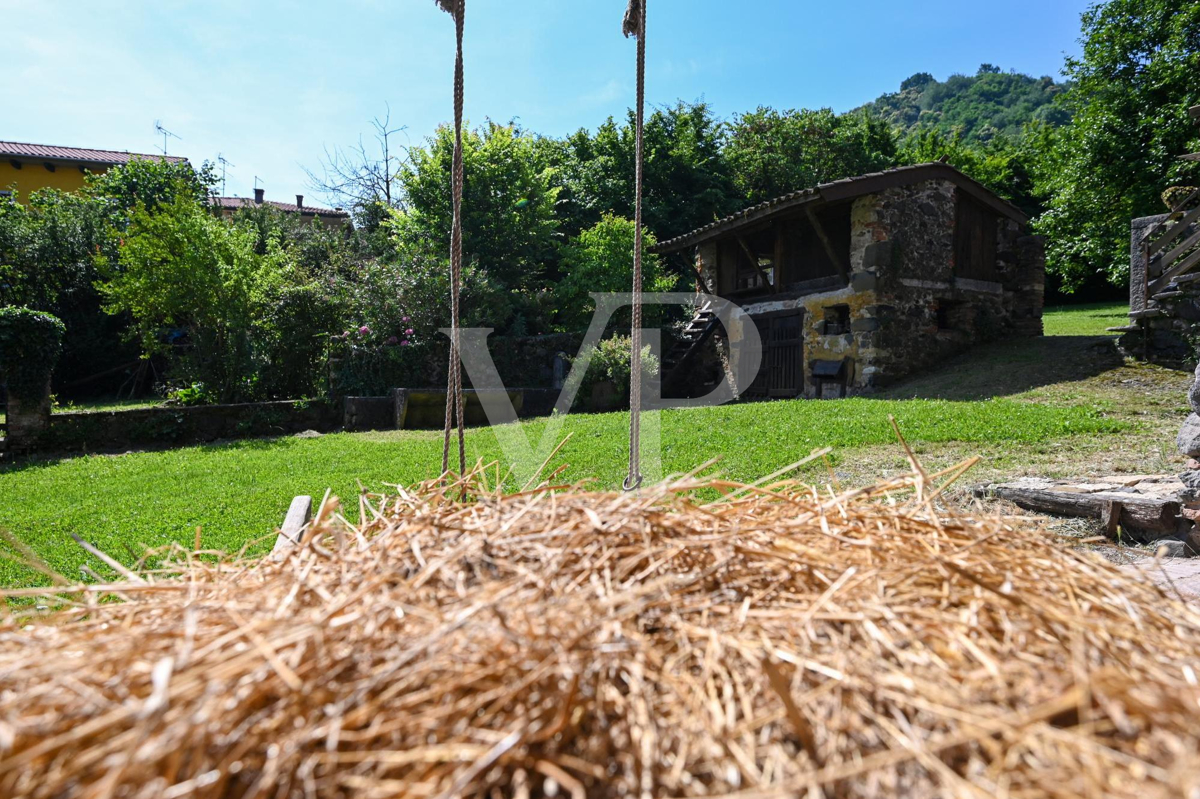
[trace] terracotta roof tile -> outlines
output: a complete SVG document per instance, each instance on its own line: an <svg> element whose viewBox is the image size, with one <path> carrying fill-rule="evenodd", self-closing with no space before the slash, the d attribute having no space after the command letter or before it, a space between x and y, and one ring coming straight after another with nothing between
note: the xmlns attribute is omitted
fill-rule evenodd
<svg viewBox="0 0 1200 799"><path fill-rule="evenodd" d="M127 163L132 160L143 159L164 160L174 163L187 161L185 157L87 148L66 147L27 143L0 141L0 157L39 159L103 164L110 165Z"/></svg>
<svg viewBox="0 0 1200 799"><path fill-rule="evenodd" d="M270 200L264 200L262 204L269 205L287 213L294 213L311 214L319 216L338 218L348 218L349 214L345 210L335 209L329 209L311 206L298 207L296 204ZM211 199L214 204L222 208L234 210L244 207L253 207L257 204L252 198L215 196Z"/></svg>

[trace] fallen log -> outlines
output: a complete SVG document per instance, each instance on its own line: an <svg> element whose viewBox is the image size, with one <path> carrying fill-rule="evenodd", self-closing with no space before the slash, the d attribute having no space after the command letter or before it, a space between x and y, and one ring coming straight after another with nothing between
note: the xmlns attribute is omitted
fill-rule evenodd
<svg viewBox="0 0 1200 799"><path fill-rule="evenodd" d="M1060 481L1043 478L1023 478L1008 483L980 486L975 491L976 496L1006 499L1025 509L1057 516L1093 518L1101 521L1108 535L1115 537L1119 530L1137 540L1148 542L1166 536L1174 536L1180 531L1181 519L1176 490L1183 487L1165 478L1099 480L1091 482Z"/></svg>

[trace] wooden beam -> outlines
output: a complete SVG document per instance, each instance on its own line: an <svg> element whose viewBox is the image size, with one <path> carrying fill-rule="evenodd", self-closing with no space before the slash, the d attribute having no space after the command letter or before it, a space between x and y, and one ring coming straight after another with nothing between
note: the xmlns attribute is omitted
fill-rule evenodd
<svg viewBox="0 0 1200 799"><path fill-rule="evenodd" d="M56 172L56 167L53 163L49 162L44 162L43 165L46 170L50 172Z"/></svg>
<svg viewBox="0 0 1200 799"><path fill-rule="evenodd" d="M1149 540L1174 533L1177 527L1180 505L1176 497L1122 492L1115 485L1110 489L1092 490L1086 486L1078 486L1037 478L1023 478L1006 484L990 485L976 489L976 495L1006 499L1023 508L1052 515L1095 518L1101 520L1108 530L1115 530L1118 525L1135 537Z"/></svg>
<svg viewBox="0 0 1200 799"><path fill-rule="evenodd" d="M1200 249L1181 259L1169 268L1158 278L1149 285L1148 296L1152 296L1166 288L1174 278L1187 272L1200 263Z"/></svg>
<svg viewBox="0 0 1200 799"><path fill-rule="evenodd" d="M805 209L806 215L827 254L837 269L841 278L846 281L849 279L847 266L843 262L811 207L806 205Z"/></svg>
<svg viewBox="0 0 1200 799"><path fill-rule="evenodd" d="M1197 231L1187 238L1180 244L1169 252L1162 256L1162 263L1168 267L1172 264L1180 257L1197 245L1200 241L1200 231Z"/></svg>
<svg viewBox="0 0 1200 799"><path fill-rule="evenodd" d="M742 249L751 263L762 279L764 284L768 288L772 288L772 283L758 262L758 258L749 245L743 236L739 235L736 238Z"/></svg>
<svg viewBox="0 0 1200 799"><path fill-rule="evenodd" d="M1195 153L1191 154L1187 154L1182 156L1179 156L1179 160L1186 161L1200 161L1200 153Z"/></svg>
<svg viewBox="0 0 1200 799"><path fill-rule="evenodd" d="M1189 116L1194 120L1200 121L1200 105L1196 105L1189 108Z"/></svg>
<svg viewBox="0 0 1200 799"><path fill-rule="evenodd" d="M15 159L10 159L9 162L13 169L19 170L23 168L23 163Z"/></svg>

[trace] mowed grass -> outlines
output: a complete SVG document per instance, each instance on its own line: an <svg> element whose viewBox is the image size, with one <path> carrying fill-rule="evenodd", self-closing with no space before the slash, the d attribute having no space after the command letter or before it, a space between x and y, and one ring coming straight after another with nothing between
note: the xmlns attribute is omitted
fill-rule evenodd
<svg viewBox="0 0 1200 799"><path fill-rule="evenodd" d="M355 517L359 490L382 491L389 484L409 484L435 476L440 464L441 432L400 431L247 441L174 450L29 463L0 470L0 523L65 577L78 580L82 563L105 571L70 538L73 532L128 564L147 550L176 542L192 548L197 526L201 528L203 548L234 551L259 538L258 550L266 549L294 494L310 494L319 499L327 487L344 500L347 514ZM875 400L862 398L828 402L781 401L662 412L662 467L665 474L688 471L714 457L720 457L719 472L734 479L753 480L801 458L817 447L854 448L896 443L888 417L893 414L905 436L913 443L954 442L1031 444L1115 432L1127 425L1084 403L1064 406L1001 399L969 402L937 400ZM571 436L547 469L567 465L562 481L590 480L598 488L616 489L625 473L628 415L618 414L567 415L552 442ZM468 459L506 462L493 429L481 428L468 431ZM0 561L0 585L22 585L43 580L26 566ZM538 419L519 425L535 447L554 420ZM538 455L521 464L527 471L538 467Z"/></svg>
<svg viewBox="0 0 1200 799"><path fill-rule="evenodd" d="M1114 303L1110 302L1051 307L1045 308L1043 315L1044 333L1048 336L1115 336L1106 328L1128 325L1129 304L1125 302Z"/></svg>

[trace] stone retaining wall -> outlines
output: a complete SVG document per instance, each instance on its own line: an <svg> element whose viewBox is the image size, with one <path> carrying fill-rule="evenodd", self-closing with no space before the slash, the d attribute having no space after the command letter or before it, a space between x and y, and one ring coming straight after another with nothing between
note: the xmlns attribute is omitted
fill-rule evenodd
<svg viewBox="0 0 1200 799"><path fill-rule="evenodd" d="M37 448L44 451L101 451L189 445L224 439L287 435L309 430L328 432L340 427L342 420L341 408L322 400L177 407L158 407L108 411L69 412L51 414L48 429L39 436Z"/></svg>

